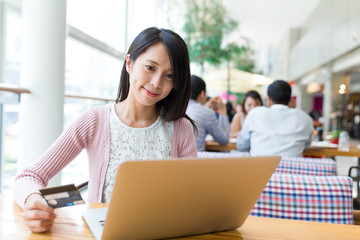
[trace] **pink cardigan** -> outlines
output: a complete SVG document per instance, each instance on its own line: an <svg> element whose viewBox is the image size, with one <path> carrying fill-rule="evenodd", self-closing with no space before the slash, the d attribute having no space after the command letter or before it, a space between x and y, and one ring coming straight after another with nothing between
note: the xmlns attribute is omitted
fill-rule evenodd
<svg viewBox="0 0 360 240"><path fill-rule="evenodd" d="M33 166L25 169L16 178L14 188L14 198L18 205L23 208L27 197L34 193L39 193L40 188L47 186L49 180L54 176L75 158L84 148L87 150L89 163L89 174L88 197L88 202L101 202L105 176L109 161L110 135L109 119L111 104L102 106L94 107L84 113L65 131L61 135L40 157ZM171 157L175 158L190 157L197 157L196 145L192 127L189 121L185 117L174 122L174 129L172 141Z"/></svg>

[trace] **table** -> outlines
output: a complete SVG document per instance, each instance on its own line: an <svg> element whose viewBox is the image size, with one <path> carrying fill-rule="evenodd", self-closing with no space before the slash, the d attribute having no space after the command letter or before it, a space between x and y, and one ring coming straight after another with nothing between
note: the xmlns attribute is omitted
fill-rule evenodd
<svg viewBox="0 0 360 240"><path fill-rule="evenodd" d="M353 144L352 143L349 147L349 151L341 151L336 148L316 147L312 147L304 150L303 154L307 156L311 156L318 157L324 156L328 157L343 156L356 157L360 158L360 149L357 148L357 145Z"/></svg>
<svg viewBox="0 0 360 240"><path fill-rule="evenodd" d="M325 239L329 240L334 239L351 240L360 239L360 226L300 221L280 219L253 217L249 216L242 227L232 231L221 232L188 237L184 238L176 238L185 240L198 239L218 240L221 239L242 239L246 240L265 239ZM89 239L93 239L91 232L81 216L81 210L88 208L106 207L106 204L95 203L77 206L55 209L58 216L50 232L39 234L34 234L30 232L24 223L21 216L22 210L13 201L11 195L0 194L0 239L41 239L45 240L50 239L77 239L82 240Z"/></svg>
<svg viewBox="0 0 360 240"><path fill-rule="evenodd" d="M360 158L360 151L355 144L351 144L348 152L344 151L341 151L336 148L320 147L311 147L307 149L304 150L303 154L307 156L320 157L324 156L328 157L343 156L356 157ZM226 145L221 145L215 141L207 141L206 144L206 151L226 151L237 150L236 145L236 143L229 143Z"/></svg>
<svg viewBox="0 0 360 240"><path fill-rule="evenodd" d="M236 145L236 143L229 143L226 145L220 145L218 142L214 141L207 141L205 146L205 150L208 151L218 151L216 152L226 151L237 150Z"/></svg>

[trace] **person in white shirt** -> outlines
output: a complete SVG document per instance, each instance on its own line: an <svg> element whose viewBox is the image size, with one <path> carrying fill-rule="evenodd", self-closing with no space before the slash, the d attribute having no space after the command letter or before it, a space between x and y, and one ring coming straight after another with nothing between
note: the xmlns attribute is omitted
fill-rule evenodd
<svg viewBox="0 0 360 240"><path fill-rule="evenodd" d="M314 129L313 128L312 120L304 111L294 108L288 108L291 96L291 87L286 81L280 80L276 80L268 87L267 94L267 105L270 107L258 107L253 109L246 117L240 133L237 138L237 149L240 151L247 151L250 149L250 155L272 155L289 156L293 157L297 156L301 156L304 149L310 146Z"/></svg>

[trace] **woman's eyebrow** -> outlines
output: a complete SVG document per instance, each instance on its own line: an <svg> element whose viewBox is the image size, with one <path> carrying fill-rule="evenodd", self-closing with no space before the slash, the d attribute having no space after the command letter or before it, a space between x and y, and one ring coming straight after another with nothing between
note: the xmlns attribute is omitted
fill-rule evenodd
<svg viewBox="0 0 360 240"><path fill-rule="evenodd" d="M149 61L155 64L156 65L160 65L155 61L150 59L146 59L146 61Z"/></svg>

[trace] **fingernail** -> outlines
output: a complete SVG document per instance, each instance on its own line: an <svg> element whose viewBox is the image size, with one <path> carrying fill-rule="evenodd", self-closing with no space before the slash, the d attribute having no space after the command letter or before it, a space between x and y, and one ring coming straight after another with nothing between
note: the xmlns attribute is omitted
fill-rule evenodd
<svg viewBox="0 0 360 240"><path fill-rule="evenodd" d="M57 216L55 213L51 213L51 217L54 218Z"/></svg>

